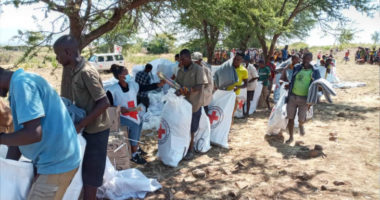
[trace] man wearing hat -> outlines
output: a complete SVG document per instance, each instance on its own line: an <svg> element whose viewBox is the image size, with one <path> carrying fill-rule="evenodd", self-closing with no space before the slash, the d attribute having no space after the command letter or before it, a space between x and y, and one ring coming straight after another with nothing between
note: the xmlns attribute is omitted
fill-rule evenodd
<svg viewBox="0 0 380 200"><path fill-rule="evenodd" d="M203 62L203 57L202 53L198 52L194 52L192 55L192 58L193 62L197 64L203 68L204 72L204 73L207 77L207 81L208 83L204 86L203 97L203 106L206 113L207 115L208 111L208 106L211 102L212 101L213 89L213 79L212 75L211 70L207 64Z"/></svg>

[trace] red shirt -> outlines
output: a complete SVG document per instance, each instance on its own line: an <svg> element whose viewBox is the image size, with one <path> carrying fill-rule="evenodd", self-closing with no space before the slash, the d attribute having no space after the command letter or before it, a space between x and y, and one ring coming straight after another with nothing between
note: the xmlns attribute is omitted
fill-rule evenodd
<svg viewBox="0 0 380 200"><path fill-rule="evenodd" d="M345 57L348 57L349 56L349 52L346 52L345 55Z"/></svg>

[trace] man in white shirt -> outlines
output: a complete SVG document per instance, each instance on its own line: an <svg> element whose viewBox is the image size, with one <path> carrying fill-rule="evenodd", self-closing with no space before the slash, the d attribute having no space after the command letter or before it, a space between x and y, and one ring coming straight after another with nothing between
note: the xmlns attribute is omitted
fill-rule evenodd
<svg viewBox="0 0 380 200"><path fill-rule="evenodd" d="M250 108L250 102L253 100L254 92L255 89L257 84L257 79L259 78L258 73L255 67L251 64L250 63L250 56L246 55L244 59L245 63L245 68L246 66L248 72L248 76L247 95L247 102L246 100L247 106L247 110L243 112L245 116L248 117L249 112Z"/></svg>

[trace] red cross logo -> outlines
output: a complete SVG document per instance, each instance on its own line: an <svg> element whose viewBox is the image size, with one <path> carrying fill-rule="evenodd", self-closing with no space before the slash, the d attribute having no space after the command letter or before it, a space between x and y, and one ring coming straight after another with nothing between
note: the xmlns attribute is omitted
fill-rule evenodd
<svg viewBox="0 0 380 200"><path fill-rule="evenodd" d="M242 101L239 101L238 106L239 109L242 109L244 104L244 100L240 100Z"/></svg>
<svg viewBox="0 0 380 200"><path fill-rule="evenodd" d="M166 130L162 127L162 124L160 124L160 127L158 131L158 138L161 139L162 139L162 135L165 134L166 134Z"/></svg>
<svg viewBox="0 0 380 200"><path fill-rule="evenodd" d="M210 124L213 124L214 119L216 122L219 118L216 114L217 112L216 111L212 111L212 114L211 115L207 115L209 116Z"/></svg>
<svg viewBox="0 0 380 200"><path fill-rule="evenodd" d="M122 115L127 116L131 116L129 117L136 119L137 121L138 117L138 112L136 111L131 111L133 112L129 112ZM127 102L127 104L128 108L132 108L135 107L135 103L134 101L131 101Z"/></svg>

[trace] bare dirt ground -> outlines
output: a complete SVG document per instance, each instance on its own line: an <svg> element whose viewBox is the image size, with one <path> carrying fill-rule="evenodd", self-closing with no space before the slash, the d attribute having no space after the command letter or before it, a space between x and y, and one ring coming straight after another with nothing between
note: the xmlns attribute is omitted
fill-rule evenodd
<svg viewBox="0 0 380 200"><path fill-rule="evenodd" d="M296 132L295 141L290 145L284 144L282 138L265 138L267 123L269 112L261 109L245 120L235 119L235 123L230 132L230 149L225 149L218 147L213 147L208 153L200 155L190 162L182 161L177 168L166 167L155 157L157 150L157 138L155 133L144 133L142 140L146 144L141 147L149 152L148 164L144 166L134 166L143 171L146 176L158 179L164 188L154 193L148 194L147 199L376 199L380 198L379 174L380 170L379 139L379 113L380 109L379 84L379 65L357 65L352 61L346 64L341 63L342 53L340 53L337 68L338 77L343 81L361 81L367 83L366 87L337 90L338 96L333 98L334 104L328 104L323 102L315 107L313 120L306 124L306 135L302 137ZM28 69L43 75L59 92L61 68L52 73L52 69L43 68L41 69ZM321 146L326 157L319 156L313 159L307 156L316 144ZM111 74L102 74L103 80L110 78ZM286 141L288 135L283 133ZM335 142L331 136L336 137Z"/></svg>
<svg viewBox="0 0 380 200"><path fill-rule="evenodd" d="M156 152L157 146L155 137L144 137L146 144L143 148L149 150L151 156L149 164L144 167L139 167L147 176L157 178L163 186L161 190L153 194L149 194L147 199L379 199L379 166L380 162L379 147L379 113L380 109L379 86L379 66L373 65L355 65L353 61L344 65L339 61L337 72L342 81L362 81L366 83L367 87L348 89L339 89L337 97L333 98L334 104L321 103L315 107L313 120L306 124L306 135L302 137L296 133L295 140L298 144L285 145L281 140L266 140L264 136L266 132L267 122L269 112L263 110L253 114L248 120L236 120L230 133L230 149L226 150L219 147L213 147L208 153L198 156L192 162L182 161L177 168L166 167L153 156ZM302 155L309 153L308 149L314 149L314 145L320 145L326 157L309 158ZM330 141L330 135L336 136L336 141ZM284 132L285 140L288 135Z"/></svg>

